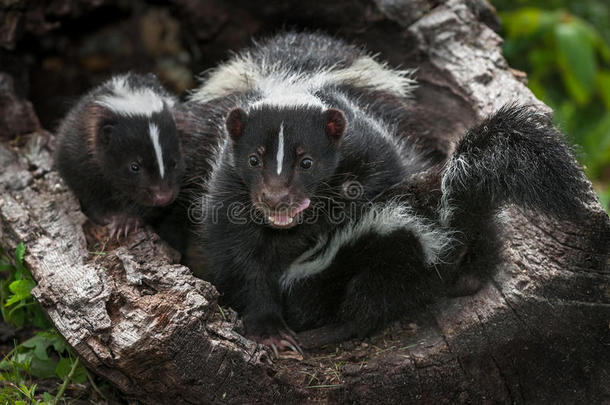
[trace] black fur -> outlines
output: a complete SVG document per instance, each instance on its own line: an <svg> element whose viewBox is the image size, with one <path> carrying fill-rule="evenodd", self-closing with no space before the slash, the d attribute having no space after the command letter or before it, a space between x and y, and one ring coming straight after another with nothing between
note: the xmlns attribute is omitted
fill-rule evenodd
<svg viewBox="0 0 610 405"><path fill-rule="evenodd" d="M451 268L458 268L448 275L447 280L455 283L449 292L459 294L472 292L473 288L466 285L477 279L473 287L477 288L500 260L499 251L502 228L496 216L500 208L512 204L545 215L549 215L565 220L578 220L585 212L583 200L592 195L591 186L572 154L562 135L553 125L549 116L530 106L506 105L469 131L459 142L453 155L446 165L443 173L440 212L441 223L446 227L456 230L453 248L444 255Z"/></svg>
<svg viewBox="0 0 610 405"><path fill-rule="evenodd" d="M281 290L280 279L292 262L316 244L318 238L358 222L374 202L382 205L395 197L404 180L424 170L428 163L419 159L407 149L401 150L371 122L375 119L361 110L357 98L348 96L333 83L314 94L328 107L266 105L254 107L252 94L233 94L230 98L234 107L227 108L227 99L212 101L218 108L200 106L199 111L212 111L208 120L198 118L199 123L216 121L218 109L225 111L228 141L220 153L218 167L209 167L212 171L211 180L203 184L205 212L203 224L198 232L201 237L201 253L212 281L223 294L223 301L243 314L247 335L268 344L283 346L290 335L289 328L309 327L304 311L291 311L289 302L299 294L299 288ZM318 310L309 312L319 325L323 320L346 321L350 325L341 337L367 333L385 323L396 310L380 306L378 300L365 292L380 283L381 274L352 267L343 271L342 282L337 283L339 303L335 309L328 308L329 303L319 302L329 315L321 317ZM350 57L341 54L343 44L330 38L301 36L298 40L309 43L306 50L296 47L294 52L278 60L288 68L305 71L333 64L348 66L361 52L350 46ZM276 54L278 44L294 42L291 33L288 39L280 37L256 48L254 54L266 59ZM279 226L268 219L284 210L283 215L288 215L305 200L310 200L310 207L295 215L293 224ZM280 127L283 131L286 151L281 175L277 173L277 152ZM416 269L424 267L416 238L407 233ZM214 131L216 124L200 126L201 138ZM351 197L345 188L356 183L360 191ZM314 162L310 170L300 167L304 159L310 159ZM311 48L317 44L324 44L319 53ZM361 297L371 296L371 303L362 303ZM200 147L201 154L209 154L209 148ZM253 155L258 163L254 166L249 162ZM287 326L284 314L292 318ZM300 308L314 303L299 303ZM333 218L337 213L343 217Z"/></svg>
<svg viewBox="0 0 610 405"><path fill-rule="evenodd" d="M434 269L424 265L418 241L412 233L400 231L385 236L367 235L339 251L331 267L322 273L297 283L284 298L284 315L288 324L298 331L334 325L329 334L320 334L319 344L354 336L366 336L391 321L444 295L465 295L478 291L499 261L500 236L503 232L495 217L500 208L513 204L558 218L576 220L585 212L583 199L591 195L590 185L561 135L547 116L530 107L507 105L472 129L459 142L452 158L465 162L454 171L449 168L455 161L449 162L439 174L428 172L426 182L412 181L401 186L410 205L422 204L420 212L426 212L425 206L432 207L441 201L449 207L440 204L438 228L451 232L453 241L442 255L442 262ZM442 180L438 176L445 177L442 196L435 191ZM447 219L441 215L447 208L451 211Z"/></svg>
<svg viewBox="0 0 610 405"><path fill-rule="evenodd" d="M391 140L405 138L398 124L406 119L400 107L408 100L356 83L334 83L317 90L314 95L324 102L325 108L285 106L255 105L261 95L236 91L226 97L190 107L198 124L191 137L190 203L202 206L201 225L196 232L200 240L200 252L211 279L223 295L223 303L232 306L242 314L248 336L275 347L290 347L295 344L290 331L330 326L332 332L320 343L369 334L411 310L425 304L446 292L440 280L452 282L460 275L460 264L476 260L485 249L497 251L494 216L502 206L512 203L565 217L583 205L579 198L589 187L567 146L545 116L523 107L507 106L467 133L459 143L450 161L442 168L419 156L417 151ZM348 67L363 54L359 49L320 34L282 34L247 51L259 63L273 59L287 72L309 72L330 66ZM325 270L282 287L287 270L307 251L313 252L307 260L314 261L333 249L329 241L351 226L361 224L373 210L394 206L404 207L419 225L399 227L386 233L372 230L358 235L341 247ZM294 223L284 226L271 225L268 217L282 207L289 213L308 198L312 204L294 216ZM276 160L279 130L283 126L287 151L281 175L277 174ZM436 237L455 241L442 246L437 262L426 256ZM329 135L329 121L340 127L345 122L345 134L335 139ZM304 157L313 159L312 170L298 168ZM478 281L458 290L468 293L481 286ZM356 183L360 189L353 197L347 189ZM456 262L436 267L435 263L448 260ZM337 211L344 216L338 222L334 216ZM386 125L390 138L381 135Z"/></svg>
<svg viewBox="0 0 610 405"><path fill-rule="evenodd" d="M311 342L303 342L309 345L318 345L335 342L353 337L366 337L389 323L422 306L442 294L440 280L434 269L426 265L418 238L411 232L401 230L382 236L371 233L355 240L345 248L340 249L331 266L319 274L299 281L291 288L290 293L283 296L283 314L288 325L299 332L323 327L327 329L327 336L318 336Z"/></svg>
<svg viewBox="0 0 610 405"><path fill-rule="evenodd" d="M474 211L481 215L494 210L504 204L511 203L562 217L573 217L583 210L581 197L589 193L590 185L574 158L562 135L553 125L549 117L530 107L510 105L504 107L480 124L470 130L458 144L452 158L448 163L443 186L446 200L456 212L452 217L458 218ZM451 167L462 165L452 176Z"/></svg>
<svg viewBox="0 0 610 405"><path fill-rule="evenodd" d="M324 113L320 111L285 109L251 113L242 136L223 157L222 164L211 183L207 203L209 217L202 229L204 255L215 284L224 295L224 301L242 313L248 334L256 338L273 337L286 328L283 318L282 293L278 283L282 274L295 259L312 245L318 235L332 232L350 218L343 218L334 223L328 215L342 206L353 206L358 217L366 202L378 200L394 186L397 180L407 176L409 170L400 164L397 154L374 135L359 127L357 118L349 122L350 128L340 146L324 132ZM307 198L311 199L311 206L295 219L299 224L288 229L277 229L270 227L266 218L269 214L269 208L261 194L275 188L287 191L284 203L287 211ZM277 139L280 123L284 123L287 152L284 177L277 176L275 163ZM343 194L343 185L350 181L359 183L365 194L352 201ZM260 168L251 168L247 159L261 147L265 147L265 153L259 158L264 162ZM303 156L311 158L315 164L308 172L297 167ZM254 208L257 203L267 207L259 210Z"/></svg>
<svg viewBox="0 0 610 405"><path fill-rule="evenodd" d="M287 32L267 39L247 50L258 64L273 61L280 64L278 70L288 72L304 71L309 72L332 66L340 68L348 67L359 57L367 54L363 49L348 43L340 39L317 33L306 34L294 32Z"/></svg>
<svg viewBox="0 0 610 405"><path fill-rule="evenodd" d="M57 132L58 139L56 155L56 165L62 177L80 200L82 209L89 218L99 224L112 223L120 228L130 226L129 221L137 221L150 212L151 207L170 204L175 197L179 189L184 166L180 145L170 107L165 104L162 111L154 113L151 117L136 114L128 116L118 114L103 106L96 103L102 96L112 94L111 79L82 97L63 120ZM148 88L160 95L169 97L154 75L144 75L128 74L125 78L128 86L132 89ZM161 178L155 152L149 133L149 123L154 123L159 129L159 142L163 156L165 175ZM131 163L137 163L138 171L132 170Z"/></svg>

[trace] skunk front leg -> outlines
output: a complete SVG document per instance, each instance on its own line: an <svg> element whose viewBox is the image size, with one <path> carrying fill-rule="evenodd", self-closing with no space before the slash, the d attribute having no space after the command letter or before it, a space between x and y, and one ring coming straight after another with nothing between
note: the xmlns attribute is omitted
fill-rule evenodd
<svg viewBox="0 0 610 405"><path fill-rule="evenodd" d="M253 275L246 283L244 290L245 305L243 311L243 319L246 330L246 336L251 339L271 347L277 357L279 351L286 349L290 349L296 352L303 353L296 339L296 335L287 325L282 316L282 310L279 301L277 283L273 283L265 273L264 275L264 270L255 271L247 273Z"/></svg>
<svg viewBox="0 0 610 405"><path fill-rule="evenodd" d="M276 356L281 351L287 349L302 353L295 334L287 325L283 318L277 283L273 276L274 272L258 260L251 258L238 263L233 262L213 267L222 270L217 275L215 283L223 294L224 302L238 311L242 316L245 328L246 337L271 348Z"/></svg>

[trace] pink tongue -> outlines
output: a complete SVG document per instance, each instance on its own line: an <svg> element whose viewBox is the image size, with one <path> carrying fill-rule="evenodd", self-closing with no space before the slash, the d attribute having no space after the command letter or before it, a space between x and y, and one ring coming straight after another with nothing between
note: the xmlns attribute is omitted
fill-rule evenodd
<svg viewBox="0 0 610 405"><path fill-rule="evenodd" d="M306 198L295 208L291 211L290 216L293 217L297 215L299 213L303 211L309 207L310 203L310 199Z"/></svg>
<svg viewBox="0 0 610 405"><path fill-rule="evenodd" d="M281 222L285 223L289 221L290 218L294 218L297 214L303 211L308 208L310 204L310 200L306 198L306 199L301 202L297 207L292 209L288 214L282 213L277 213L273 215L277 222Z"/></svg>

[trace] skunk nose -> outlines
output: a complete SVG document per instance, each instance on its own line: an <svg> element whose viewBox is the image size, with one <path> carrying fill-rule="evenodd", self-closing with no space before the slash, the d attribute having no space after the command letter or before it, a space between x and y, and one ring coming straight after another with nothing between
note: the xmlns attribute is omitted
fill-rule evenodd
<svg viewBox="0 0 610 405"><path fill-rule="evenodd" d="M288 206L289 200L289 192L287 189L273 190L267 190L262 190L262 201L266 204L271 208L278 208L280 205L285 204Z"/></svg>
<svg viewBox="0 0 610 405"><path fill-rule="evenodd" d="M164 206L170 204L174 199L175 195L173 191L174 190L165 190L163 191L155 191L153 195L153 202L155 206Z"/></svg>

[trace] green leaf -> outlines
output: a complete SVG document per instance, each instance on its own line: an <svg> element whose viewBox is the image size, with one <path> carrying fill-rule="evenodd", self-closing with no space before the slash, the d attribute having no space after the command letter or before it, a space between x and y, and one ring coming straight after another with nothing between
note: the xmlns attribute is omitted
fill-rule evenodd
<svg viewBox="0 0 610 405"><path fill-rule="evenodd" d="M604 39L600 33L593 28L590 29L593 44L595 48L598 52L601 57L604 61L610 61L610 46L606 43Z"/></svg>
<svg viewBox="0 0 610 405"><path fill-rule="evenodd" d="M28 387L24 384L20 383L18 386L20 391L30 400L34 397L37 386L36 384L33 384L32 387Z"/></svg>
<svg viewBox="0 0 610 405"><path fill-rule="evenodd" d="M599 71L596 78L596 84L598 88L598 92L600 95L607 109L610 111L610 71L606 70L603 71Z"/></svg>
<svg viewBox="0 0 610 405"><path fill-rule="evenodd" d="M40 333L22 343L21 346L26 348L33 349L32 351L35 357L41 360L46 360L49 358L47 353L47 349L54 344L53 339L49 339L47 335L43 333Z"/></svg>
<svg viewBox="0 0 610 405"><path fill-rule="evenodd" d="M66 357L60 359L56 369L56 373L61 379L65 379L68 375L74 365L75 360ZM84 383L87 379L87 373L85 368L82 364L78 364L72 377L71 380L77 383Z"/></svg>
<svg viewBox="0 0 610 405"><path fill-rule="evenodd" d="M555 61L556 56L554 49L542 48L535 48L530 51L528 55L528 62L532 65L533 71L541 73L548 73L548 66L552 65Z"/></svg>
<svg viewBox="0 0 610 405"><path fill-rule="evenodd" d="M26 312L22 310L19 311L14 312L10 312L7 318L14 326L21 327L25 326L26 320Z"/></svg>
<svg viewBox="0 0 610 405"><path fill-rule="evenodd" d="M26 298L30 297L32 288L36 285L34 281L29 279L24 279L20 280L17 280L9 284L9 290L14 294L22 296Z"/></svg>
<svg viewBox="0 0 610 405"><path fill-rule="evenodd" d="M610 188L608 188L605 192L599 191L598 190L598 195L600 199L600 201L602 205L606 210L606 211L610 211Z"/></svg>
<svg viewBox="0 0 610 405"><path fill-rule="evenodd" d="M588 167L587 170L588 175L594 178L600 175L603 167L610 165L610 112L596 120L596 125L588 133L585 140L585 144L587 148L588 158L586 163Z"/></svg>
<svg viewBox="0 0 610 405"><path fill-rule="evenodd" d="M32 376L39 378L51 378L56 377L55 371L58 362L52 359L45 360L41 360L37 358L33 358L30 367L30 372Z"/></svg>
<svg viewBox="0 0 610 405"><path fill-rule="evenodd" d="M507 37L512 38L531 34L539 29L542 10L537 8L524 8L513 12L508 12L500 14Z"/></svg>
<svg viewBox="0 0 610 405"><path fill-rule="evenodd" d="M17 366L21 366L23 369L27 371L33 358L32 354L29 352L25 353L17 353L13 356L12 360L13 364Z"/></svg>
<svg viewBox="0 0 610 405"><path fill-rule="evenodd" d="M0 271L10 271L14 268L12 264L2 261L0 261Z"/></svg>
<svg viewBox="0 0 610 405"><path fill-rule="evenodd" d="M63 338L57 336L53 343L53 346L56 352L61 354L62 353L67 350L67 345Z"/></svg>
<svg viewBox="0 0 610 405"><path fill-rule="evenodd" d="M17 246L15 250L15 261L16 261L14 277L17 280L28 278L29 274L23 263L24 258L26 250L22 241Z"/></svg>
<svg viewBox="0 0 610 405"><path fill-rule="evenodd" d="M590 99L595 83L595 79L597 71L597 64L591 36L589 29L580 20L572 19L564 23L558 24L555 28L555 36L557 44L557 61L560 67L563 81L569 92L576 101L581 104L585 104Z"/></svg>
<svg viewBox="0 0 610 405"><path fill-rule="evenodd" d="M24 299L31 297L31 292L32 288L36 285L33 280L25 279L13 281L9 286L9 289L13 294L6 302L4 305L9 306Z"/></svg>
<svg viewBox="0 0 610 405"><path fill-rule="evenodd" d="M44 329L48 329L53 327L53 326L49 319L37 303L36 306L31 308L31 317L32 325L37 328Z"/></svg>
<svg viewBox="0 0 610 405"><path fill-rule="evenodd" d="M47 403L51 404L54 403L54 396L53 396L49 393L48 392L44 392L43 396L43 400Z"/></svg>
<svg viewBox="0 0 610 405"><path fill-rule="evenodd" d="M549 11L533 7L524 7L512 12L504 12L500 14L507 38L514 38L531 36L535 34L542 33L554 25L561 17L561 13L557 11Z"/></svg>
<svg viewBox="0 0 610 405"><path fill-rule="evenodd" d="M23 261L25 253L25 246L22 241L17 246L15 250L15 259L18 264L23 264Z"/></svg>
<svg viewBox="0 0 610 405"><path fill-rule="evenodd" d="M528 86L533 93L534 93L536 97L540 99L548 102L547 99L548 99L546 89L542 84L542 82L538 74L534 74L529 77Z"/></svg>
<svg viewBox="0 0 610 405"><path fill-rule="evenodd" d="M72 363L74 363L67 357L62 357L59 361L55 370L56 373L59 378L63 379L67 378L66 377L70 372L72 367Z"/></svg>
<svg viewBox="0 0 610 405"><path fill-rule="evenodd" d="M83 383L87 381L87 371L85 367L84 367L81 362L77 367L73 376L72 379L75 383Z"/></svg>

